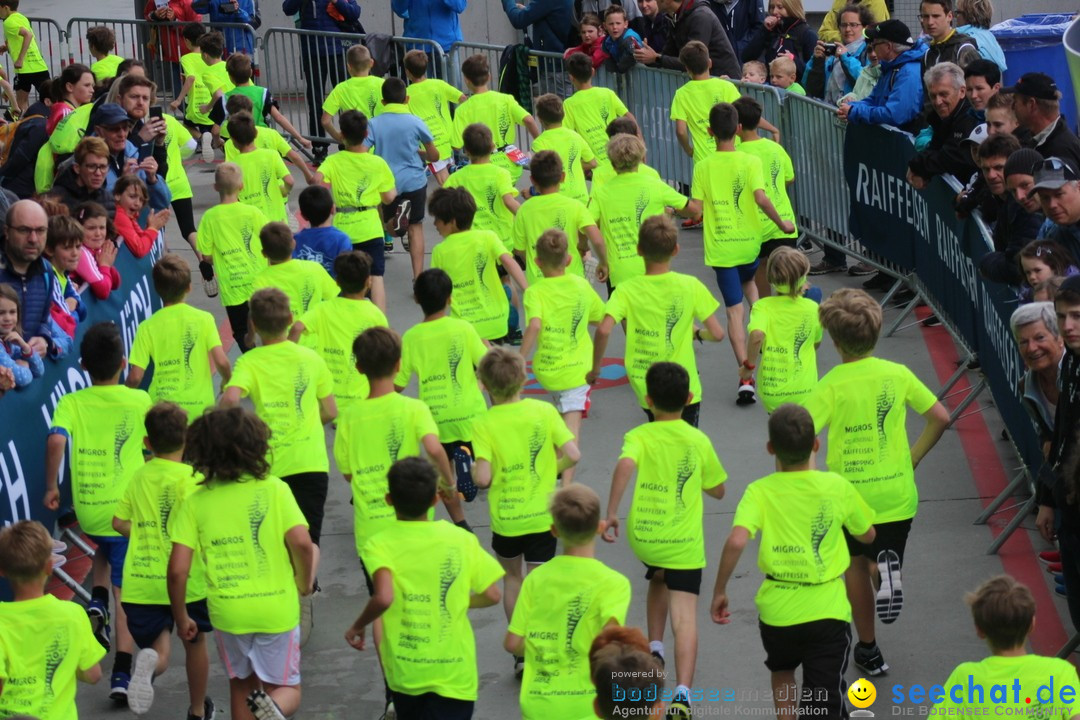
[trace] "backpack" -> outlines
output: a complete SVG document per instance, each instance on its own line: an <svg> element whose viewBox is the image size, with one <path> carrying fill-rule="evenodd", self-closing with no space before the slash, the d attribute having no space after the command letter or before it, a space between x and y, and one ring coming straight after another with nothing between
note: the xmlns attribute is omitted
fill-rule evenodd
<svg viewBox="0 0 1080 720"><path fill-rule="evenodd" d="M19 128L25 123L31 120L39 119L45 121L45 116L38 114L24 116L17 121L8 123L0 127L0 166L7 164Z"/></svg>
<svg viewBox="0 0 1080 720"><path fill-rule="evenodd" d="M500 58L499 65L499 91L513 96L525 110L532 113L532 86L527 45L518 43L506 46Z"/></svg>

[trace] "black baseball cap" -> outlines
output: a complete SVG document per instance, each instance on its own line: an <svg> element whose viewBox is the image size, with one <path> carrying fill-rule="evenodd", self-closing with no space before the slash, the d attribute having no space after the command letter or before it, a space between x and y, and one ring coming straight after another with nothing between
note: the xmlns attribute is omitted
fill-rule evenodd
<svg viewBox="0 0 1080 720"><path fill-rule="evenodd" d="M1054 100L1059 98L1058 87L1051 77L1043 73L1034 72L1022 75L1015 85L1004 88L999 92L1006 94L1018 94L1038 99Z"/></svg>
<svg viewBox="0 0 1080 720"><path fill-rule="evenodd" d="M894 19L889 19L867 28L863 33L870 44L878 40L883 40L908 45L915 45L909 29L902 21Z"/></svg>

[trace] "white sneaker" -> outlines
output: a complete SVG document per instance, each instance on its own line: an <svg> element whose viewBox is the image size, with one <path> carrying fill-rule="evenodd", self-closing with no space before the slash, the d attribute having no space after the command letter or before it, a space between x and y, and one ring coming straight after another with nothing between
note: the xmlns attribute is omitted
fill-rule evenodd
<svg viewBox="0 0 1080 720"><path fill-rule="evenodd" d="M313 600L313 595L300 596L300 646L303 650L310 638L311 631L314 625Z"/></svg>
<svg viewBox="0 0 1080 720"><path fill-rule="evenodd" d="M211 132L203 132L201 138L201 156L204 163L212 163L215 158L215 153L212 144L213 138Z"/></svg>
<svg viewBox="0 0 1080 720"><path fill-rule="evenodd" d="M136 714L141 715L147 713L151 708L154 698L154 689L152 683L158 660L158 653L152 648L147 648L139 651L135 657L131 679L128 686L127 697L128 707Z"/></svg>

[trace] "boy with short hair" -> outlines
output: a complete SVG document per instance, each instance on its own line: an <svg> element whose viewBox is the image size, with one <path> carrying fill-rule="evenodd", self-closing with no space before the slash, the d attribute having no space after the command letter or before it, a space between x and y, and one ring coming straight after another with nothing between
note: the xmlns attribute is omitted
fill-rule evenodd
<svg viewBox="0 0 1080 720"><path fill-rule="evenodd" d="M210 313L191 307L185 301L191 289L191 270L184 259L174 254L166 254L153 266L152 277L155 289L164 305L138 326L131 349L126 386L137 389L152 361L154 370L148 392L155 402L165 400L175 402L193 419L215 403L215 395L211 364L221 376L223 387L231 378L231 366L223 349L216 322Z"/></svg>
<svg viewBox="0 0 1080 720"><path fill-rule="evenodd" d="M223 59L225 49L223 33L211 30L200 37L198 43L201 59L205 67L201 79L206 92L207 101L198 107L199 112L209 118L212 125L213 146L218 146L221 131L221 126L226 119L222 107L217 104L217 98L234 87L228 75L226 63ZM203 161L207 161L204 151Z"/></svg>
<svg viewBox="0 0 1080 720"><path fill-rule="evenodd" d="M621 5L611 4L603 13L604 27L606 35L602 42L602 48L609 56L604 63L605 69L616 72L625 73L632 69L635 65L634 51L642 46L642 39L640 35L629 27L626 11Z"/></svg>
<svg viewBox="0 0 1080 720"><path fill-rule="evenodd" d="M655 417L625 434L621 455L613 475L603 539L613 543L618 534L618 507L629 482L637 475L627 526L627 539L636 557L646 566L649 583L646 611L651 652L664 664L664 635L669 613L675 640L676 691L667 711L667 718L690 718L690 696L697 656L696 614L702 574L706 562L701 491L717 499L723 499L727 475L707 435L683 421L683 408L695 398L690 390L690 376L685 367L671 361L652 364L646 375L646 401Z"/></svg>
<svg viewBox="0 0 1080 720"><path fill-rule="evenodd" d="M768 83L768 68L763 62L755 60L744 63L742 67L742 82L754 83L763 85Z"/></svg>
<svg viewBox="0 0 1080 720"><path fill-rule="evenodd" d="M103 83L116 77L118 66L123 62L124 58L114 54L116 44L114 31L106 26L96 26L88 29L86 35L87 45L90 52L95 61L90 67L97 83Z"/></svg>
<svg viewBox="0 0 1080 720"><path fill-rule="evenodd" d="M607 143L617 135L624 134L633 136L644 142L644 138L636 121L629 114L612 120L608 125L606 131L605 153L607 153ZM610 157L599 162L598 168L593 170L590 196L595 193L597 189L614 177L616 173L612 166ZM659 173L653 168L645 163L645 155L635 171L656 179L660 179Z"/></svg>
<svg viewBox="0 0 1080 720"><path fill-rule="evenodd" d="M295 234L294 258L318 262L332 277L336 277L334 264L337 257L352 250L351 240L346 233L334 226L335 206L333 196L328 187L321 185L311 185L300 192L298 199L300 214L309 226ZM371 259L369 255L369 271Z"/></svg>
<svg viewBox="0 0 1080 720"><path fill-rule="evenodd" d="M199 45L201 39L206 33L206 27L200 22L190 22L185 24L181 32L181 36L186 52L180 56L181 75L183 79L183 85L177 96L170 104L170 109L174 111L179 110L186 98L185 119L187 124L199 133L202 160L207 163L213 161L214 157L212 129L214 124L201 107L210 103L210 94L202 79L207 71L207 66L202 57Z"/></svg>
<svg viewBox="0 0 1080 720"><path fill-rule="evenodd" d="M754 282L762 236L758 208L785 234L796 230L793 223L780 217L766 193L762 162L756 155L736 152L735 139L740 129L737 109L728 103L720 103L713 106L709 114L709 135L714 139L716 151L695 165L691 193L692 198L703 202L705 265L713 267L724 302L727 318L727 331L739 367L746 364L746 341L744 296L752 306L757 299L757 289ZM742 405L754 402L755 395L752 381L739 380L737 403Z"/></svg>
<svg viewBox="0 0 1080 720"><path fill-rule="evenodd" d="M0 0L0 19L3 23L5 43L0 49L0 53L7 52L11 55L15 75L14 86L19 114L27 109L29 93L31 87L41 95L42 84L49 79L49 69L42 56L28 18L18 12L20 0Z"/></svg>
<svg viewBox="0 0 1080 720"><path fill-rule="evenodd" d="M249 99L252 104L251 112L258 128L268 128L267 120L268 116L303 147L310 150L313 143L303 136L280 110L277 101L268 89L257 85L253 82L254 68L251 56L241 52L233 52L226 63L226 70L233 87L225 91L221 97L215 96L214 102L227 103L228 99L235 95L241 95ZM228 115L228 108L226 107L226 118Z"/></svg>
<svg viewBox="0 0 1080 720"><path fill-rule="evenodd" d="M144 444L154 456L135 473L116 509L112 523L114 529L129 540L129 550L124 569L124 605L129 629L140 652L136 656L127 704L137 714L148 713L154 698L153 680L168 668L172 632L174 625L168 594L167 569L172 547L170 534L180 506L197 488L202 479L182 460L189 416L181 406L170 402L158 402L146 414ZM206 600L206 585L201 558L195 558L191 569L185 600L188 614L196 623L197 633L194 639L184 643L189 697L188 720L213 717L216 706L206 692L209 676L209 659L205 634L212 631Z"/></svg>
<svg viewBox="0 0 1080 720"><path fill-rule="evenodd" d="M0 576L5 578L11 588L14 601L0 603L0 644L6 651L0 655L0 675L3 679L3 691L0 695L0 716L76 717L76 680L90 684L98 682L102 673L99 663L106 651L96 640L89 621L79 605L45 593L44 589L52 574L53 541L45 527L36 521L22 520L0 529Z"/></svg>
<svg viewBox="0 0 1080 720"><path fill-rule="evenodd" d="M491 556L484 552L475 536L443 522L430 522L430 511L437 501L438 474L427 460L409 456L394 463L386 474L384 498L397 520L365 544L361 551L363 563L372 572L374 589L367 605L346 633L346 641L358 650L364 650L366 627L381 619L382 637L375 636L380 660L398 717L471 717L478 687L475 641L467 609L489 607L500 600L497 582L502 572ZM424 622L415 622L417 616L426 618Z"/></svg>
<svg viewBox="0 0 1080 720"><path fill-rule="evenodd" d="M805 90L797 81L797 66L793 59L783 54L769 63L770 85L797 95L806 96Z"/></svg>
<svg viewBox="0 0 1080 720"><path fill-rule="evenodd" d="M257 148L274 150L284 159L289 161L293 166L300 170L307 184L311 185L315 183L315 175L306 161L274 127L261 127L257 125L255 143ZM230 116L243 112L252 113L255 108L250 98L243 94L235 93L229 95L225 101L226 114ZM231 139L226 139L223 146L226 162L234 162L239 152Z"/></svg>
<svg viewBox="0 0 1080 720"><path fill-rule="evenodd" d="M690 80L677 89L671 101L670 117L675 123L676 137L684 153L693 158L695 165L711 155L715 150L715 144L709 133L709 113L712 107L721 102L729 103L739 98L740 94L734 84L725 79L711 76L710 72L712 64L708 49L703 42L694 40L686 44L679 52L679 60L685 68Z"/></svg>
<svg viewBox="0 0 1080 720"><path fill-rule="evenodd" d="M534 153L546 150L552 150L559 154L568 177L560 186L559 191L563 194L585 204L588 200L588 193L585 181L585 172L595 168L597 163L590 146L573 130L563 127L564 109L559 96L549 93L539 97L535 102L536 114L544 131L533 141L532 149Z"/></svg>
<svg viewBox="0 0 1080 720"><path fill-rule="evenodd" d="M374 63L367 46L355 44L346 51L345 60L350 77L334 87L323 103L320 123L329 135L342 145L346 144L343 134L334 127L333 119L335 115L351 110L362 112L366 118L371 118L381 112L381 90L384 78L369 75Z"/></svg>
<svg viewBox="0 0 1080 720"><path fill-rule="evenodd" d="M130 679L134 646L121 602L124 563L128 542L113 529L112 517L131 477L143 465L142 440L145 435L143 420L152 403L148 393L121 385L120 376L127 362L119 327L112 322L93 325L83 337L80 347L81 364L91 378L91 386L62 396L54 411L46 448L44 505L53 512L60 507L59 473L69 442L72 502L82 530L98 547L93 557L93 585L86 611L93 623L95 636L107 650L110 646L109 586L115 599L116 651L111 679L110 697L118 703L125 703Z"/></svg>
<svg viewBox="0 0 1080 720"><path fill-rule="evenodd" d="M296 244L289 226L281 222L269 222L259 231L263 255L267 260L267 266L258 272L252 282L253 291L273 287L283 291L289 299L290 309L294 319L298 319L312 308L326 300L336 297L339 293L338 285L320 263L310 260L294 259L293 254Z"/></svg>
<svg viewBox="0 0 1080 720"><path fill-rule="evenodd" d="M730 534L723 549L711 604L712 621L723 625L731 622L727 586L748 540L762 533L757 565L766 577L755 598L760 618L760 632L771 677L772 694L778 717L794 717L803 714L824 717L845 716L844 688L850 632L851 609L842 580L850 559L844 543L846 534L865 544L875 540L874 513L849 483L835 473L815 470L815 454L819 446L812 419L806 409L791 403L780 405L769 417L767 451L775 457L776 472L750 483L738 504ZM794 675L800 664L803 669L803 688L799 689Z"/></svg>
<svg viewBox="0 0 1080 720"><path fill-rule="evenodd" d="M987 131L989 136L1000 134L1015 134L1020 141L1024 139L1024 134L1030 132L1020 127L1013 108L1013 95L998 92L993 95L988 102L986 112Z"/></svg>
<svg viewBox="0 0 1080 720"><path fill-rule="evenodd" d="M526 578L504 641L504 646L511 654L525 656L525 672L520 693L521 714L527 720L545 720L549 718L584 718L592 715L593 701L597 694L590 677L589 654L593 640L604 629L625 623L631 592L629 579L596 560L596 536L602 530L600 498L593 489L576 483L558 490L549 502L552 519L551 533L563 542L564 552L538 568Z"/></svg>
<svg viewBox="0 0 1080 720"><path fill-rule="evenodd" d="M241 170L244 182L239 195L239 202L258 208L271 221L285 222L287 218L287 200L294 184L292 176L278 153L271 150L259 148L255 143L256 127L251 113L242 112L230 117L227 123L230 137L238 152L234 162Z"/></svg>
<svg viewBox="0 0 1080 720"><path fill-rule="evenodd" d="M512 251L512 232L514 217L521 204L516 199L519 193L508 171L492 161L493 144L491 130L483 123L473 123L462 131L462 148L469 162L447 178L444 188L463 188L471 194L477 207L473 225L477 229L494 231L508 250Z"/></svg>
<svg viewBox="0 0 1080 720"><path fill-rule="evenodd" d="M691 397L683 409L683 420L697 428L702 392L693 347L693 340L715 342L724 340L724 331L714 314L720 305L698 278L671 271L671 261L679 252L678 231L672 221L663 214L646 219L641 225L637 248L645 263L645 274L622 282L613 292L606 307L606 315L595 335L592 370L586 375L586 382L593 383L599 375L608 341L616 323L626 321L625 367L629 381L641 407L651 422L654 417L647 400L646 373L654 362L671 361L682 365L689 373ZM704 324L704 329L695 328L695 320Z"/></svg>
<svg viewBox="0 0 1080 720"><path fill-rule="evenodd" d="M204 212L197 230L197 249L205 261L214 265L220 286L220 297L230 323L232 334L242 353L252 348L247 339L249 310L247 302L251 295L254 276L266 265L259 238L262 227L269 221L259 208L239 202L239 195L244 185L242 172L238 164L225 162L215 170L215 188L221 201Z"/></svg>
<svg viewBox="0 0 1080 720"><path fill-rule="evenodd" d="M617 94L612 89L592 86L592 82L595 72L589 57L583 53L575 53L565 60L566 69L574 88L574 93L564 101L564 126L579 133L588 143L598 162L602 165L606 157L606 143L608 138L604 131L612 120L623 117L633 118Z"/></svg>
<svg viewBox="0 0 1080 720"><path fill-rule="evenodd" d="M875 639L874 620L875 592L873 567L881 574L876 596L877 614L885 624L895 622L904 603L900 577L908 534L918 507L918 493L913 470L940 438L949 422L949 413L933 394L906 366L872 356L882 325L882 307L864 291L842 287L821 304L820 319L843 361L823 376L803 405L812 413L816 433L829 426L827 466L852 484L875 513L876 537L868 545L850 537L847 544L853 560L845 575L858 642L854 650L854 663L870 676L880 675L888 669ZM909 447L906 430L906 406L910 406L927 421L917 441Z"/></svg>
<svg viewBox="0 0 1080 720"><path fill-rule="evenodd" d="M499 340L507 335L509 303L495 268L500 265L519 286L528 287L523 272L496 234L490 231L471 229L476 206L472 196L463 188L439 188L432 194L430 209L437 230L443 239L432 251L431 267L445 270L454 283L455 293L450 315L466 320L474 326L482 339Z"/></svg>
<svg viewBox="0 0 1080 720"><path fill-rule="evenodd" d="M439 152L439 159L429 164L429 169L440 186L444 186L449 176L447 169L452 159L451 139L453 127L450 105L463 103L467 98L458 89L439 79L426 77L429 60L428 55L423 50L415 49L404 54L403 65L409 82L408 91L408 107L410 112L422 120L431 132L434 143Z"/></svg>

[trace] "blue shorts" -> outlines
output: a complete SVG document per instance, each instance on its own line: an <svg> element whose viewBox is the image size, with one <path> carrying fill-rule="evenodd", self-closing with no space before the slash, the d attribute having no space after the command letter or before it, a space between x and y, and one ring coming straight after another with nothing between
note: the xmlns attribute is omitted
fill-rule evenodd
<svg viewBox="0 0 1080 720"><path fill-rule="evenodd" d="M110 537L87 535L97 546L96 553L104 556L110 566L110 580L113 586L118 588L122 587L123 577L123 569L129 542L128 538L120 536Z"/></svg>
<svg viewBox="0 0 1080 720"><path fill-rule="evenodd" d="M374 277L383 277L385 268L385 254L384 241L382 237L370 240L358 243L352 245L353 250L362 251L369 255L371 262L371 275Z"/></svg>
<svg viewBox="0 0 1080 720"><path fill-rule="evenodd" d="M170 605L128 603L123 601L121 604L126 614L128 629L132 636L137 647L141 649L151 647L164 631L171 633L174 628L174 621ZM203 599L186 603L188 613L200 632L206 633L213 631L208 612L207 601Z"/></svg>
<svg viewBox="0 0 1080 720"><path fill-rule="evenodd" d="M751 263L734 267L714 267L717 283L726 307L731 307L739 305L743 302L744 297L742 285L753 280L756 271L760 260L755 260Z"/></svg>

